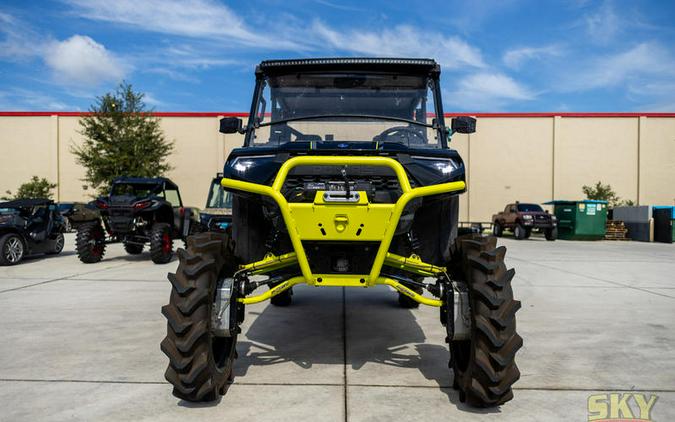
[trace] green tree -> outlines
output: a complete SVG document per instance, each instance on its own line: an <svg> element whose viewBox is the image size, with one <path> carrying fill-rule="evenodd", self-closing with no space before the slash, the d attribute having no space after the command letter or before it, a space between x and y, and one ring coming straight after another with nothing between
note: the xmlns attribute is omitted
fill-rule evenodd
<svg viewBox="0 0 675 422"><path fill-rule="evenodd" d="M33 176L28 182L21 184L15 194L8 190L6 192L7 195L1 199L6 200L17 199L36 198L43 198L52 199L53 195L52 190L57 187L57 184L51 183L45 178L40 178L37 176Z"/></svg>
<svg viewBox="0 0 675 422"><path fill-rule="evenodd" d="M596 184L591 186L585 185L582 188L583 193L586 195L587 199L594 200L603 200L608 201L610 207L623 206L632 206L636 204L631 200L622 200L613 190L610 184L603 184L600 180Z"/></svg>
<svg viewBox="0 0 675 422"><path fill-rule="evenodd" d="M172 168L166 160L174 148L173 142L167 141L160 127L159 119L153 116L143 101L144 94L133 90L131 85L123 82L115 91L97 98L96 104L90 108L91 114L80 119L81 133L85 138L82 146L72 146L71 151L76 157L76 161L86 168L85 181L100 194L108 193L112 180L119 176L159 177Z"/></svg>

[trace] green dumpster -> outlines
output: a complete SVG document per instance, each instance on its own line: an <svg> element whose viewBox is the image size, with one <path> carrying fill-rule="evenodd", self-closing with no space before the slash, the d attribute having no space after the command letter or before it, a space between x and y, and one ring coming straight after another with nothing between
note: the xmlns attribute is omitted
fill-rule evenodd
<svg viewBox="0 0 675 422"><path fill-rule="evenodd" d="M597 240L604 239L606 230L607 214L607 201L591 200L583 200L573 201L557 200L548 202L545 204L554 206L554 213L558 221L558 238L568 240Z"/></svg>

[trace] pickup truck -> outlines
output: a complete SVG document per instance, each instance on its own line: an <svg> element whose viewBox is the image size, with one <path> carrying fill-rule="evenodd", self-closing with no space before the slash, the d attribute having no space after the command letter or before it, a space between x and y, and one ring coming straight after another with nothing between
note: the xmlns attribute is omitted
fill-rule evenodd
<svg viewBox="0 0 675 422"><path fill-rule="evenodd" d="M536 204L515 202L506 206L503 211L492 216L493 230L493 234L500 238L503 234L504 230L508 229L513 231L515 238L519 240L529 238L532 231L536 230L544 233L546 239L553 242L557 237L557 222L556 217L543 210L540 205Z"/></svg>

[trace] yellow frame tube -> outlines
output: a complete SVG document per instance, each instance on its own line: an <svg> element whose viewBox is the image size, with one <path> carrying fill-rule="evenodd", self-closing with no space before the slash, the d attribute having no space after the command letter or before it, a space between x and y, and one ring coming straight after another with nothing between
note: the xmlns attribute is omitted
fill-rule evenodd
<svg viewBox="0 0 675 422"><path fill-rule="evenodd" d="M222 178L221 185L225 188L249 192L270 197L277 203L287 228L291 242L295 251L302 276L307 284L316 285L318 279L311 271L297 228L296 222L292 216L287 202L281 191L287 175L294 167L306 165L323 166L361 165L368 166L389 167L395 172L401 189L403 193L393 207L390 223L386 229L371 269L365 284L369 286L377 284L383 266L393 237L401 215L406 205L412 200L420 197L460 191L466 188L463 181L446 183L416 188L412 188L409 181L404 167L397 161L388 157L327 156L299 156L287 160L280 168L272 186L258 184L226 178ZM391 285L404 294L406 293L390 283L383 283ZM401 284L393 280L392 283Z"/></svg>
<svg viewBox="0 0 675 422"><path fill-rule="evenodd" d="M374 284L381 285L387 285L392 287L399 292L409 297L419 303L430 306L438 307L442 306L442 301L438 299L434 299L426 297L416 292L397 281L393 279L385 277L379 277ZM305 284L305 280L302 276L291 278L268 290L259 295L240 298L237 300L244 304L252 304L261 302L269 299L298 284ZM328 286L336 286L349 287L364 286L364 284L360 284L359 280L360 276L353 276L341 277L337 275L323 275L322 279L325 280L321 284L325 283Z"/></svg>

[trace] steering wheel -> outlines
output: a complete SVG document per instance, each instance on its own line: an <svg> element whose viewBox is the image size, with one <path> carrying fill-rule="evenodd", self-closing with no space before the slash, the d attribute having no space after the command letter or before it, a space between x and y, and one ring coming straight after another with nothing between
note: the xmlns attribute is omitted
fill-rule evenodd
<svg viewBox="0 0 675 422"><path fill-rule="evenodd" d="M420 130L411 126L395 126L397 127L392 127L385 130L380 134L374 137L372 141L381 142L398 142L403 143L406 141L409 143L422 144L426 144L426 139Z"/></svg>

